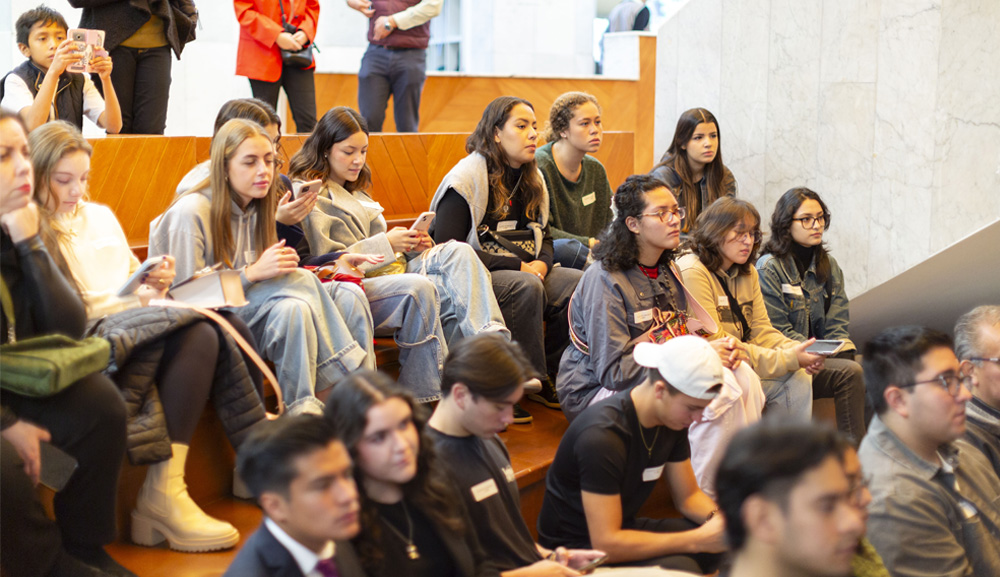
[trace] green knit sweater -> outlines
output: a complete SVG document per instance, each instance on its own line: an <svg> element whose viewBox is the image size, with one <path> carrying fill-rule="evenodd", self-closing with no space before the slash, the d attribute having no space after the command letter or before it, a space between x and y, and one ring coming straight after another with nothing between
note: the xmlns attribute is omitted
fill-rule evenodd
<svg viewBox="0 0 1000 577"><path fill-rule="evenodd" d="M552 143L548 143L538 149L535 156L538 167L544 178L550 198L550 222L552 237L556 239L565 238L575 239L587 245L590 237L595 237L612 221L611 200L612 192L605 169L598 160L588 155L584 156L581 173L577 182L571 182L560 174L552 156Z"/></svg>

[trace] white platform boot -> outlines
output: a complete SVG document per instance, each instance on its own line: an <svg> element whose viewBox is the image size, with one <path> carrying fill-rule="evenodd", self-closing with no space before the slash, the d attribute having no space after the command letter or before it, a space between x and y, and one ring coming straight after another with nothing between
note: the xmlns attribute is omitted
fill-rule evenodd
<svg viewBox="0 0 1000 577"><path fill-rule="evenodd" d="M200 552L231 548L239 542L239 531L229 523L212 518L202 511L189 495L184 478L184 470L189 447L183 444L173 443L173 455L171 459L149 466L145 480L137 499L136 507L132 513L131 537L138 545L153 546L166 539L172 549L188 552Z"/></svg>

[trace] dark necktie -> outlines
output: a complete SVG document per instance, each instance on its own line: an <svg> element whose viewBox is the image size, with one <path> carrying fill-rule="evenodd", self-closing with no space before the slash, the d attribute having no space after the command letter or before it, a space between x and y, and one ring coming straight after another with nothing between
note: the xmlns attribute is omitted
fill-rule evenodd
<svg viewBox="0 0 1000 577"><path fill-rule="evenodd" d="M315 568L323 577L341 577L332 556L331 558L320 560L317 564Z"/></svg>

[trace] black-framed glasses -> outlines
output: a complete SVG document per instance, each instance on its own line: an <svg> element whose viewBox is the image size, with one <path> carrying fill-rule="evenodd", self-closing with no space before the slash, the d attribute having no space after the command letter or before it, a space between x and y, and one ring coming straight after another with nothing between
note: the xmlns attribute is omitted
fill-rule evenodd
<svg viewBox="0 0 1000 577"><path fill-rule="evenodd" d="M798 222L806 229L813 229L817 223L824 227L826 226L829 219L830 214L825 214L818 216L809 216L790 219Z"/></svg>
<svg viewBox="0 0 1000 577"><path fill-rule="evenodd" d="M667 223L671 221L671 216L676 217L677 221L679 222L684 219L686 215L686 211L684 207L679 207L675 210L662 210L650 213L641 213L640 216L654 216L658 217L661 223Z"/></svg>
<svg viewBox="0 0 1000 577"><path fill-rule="evenodd" d="M957 397L960 393L964 384L968 381L968 377L951 374L952 375L940 375L932 379L916 382L906 385L900 385L899 388L906 388L913 387L920 384L937 384L943 388L954 397Z"/></svg>

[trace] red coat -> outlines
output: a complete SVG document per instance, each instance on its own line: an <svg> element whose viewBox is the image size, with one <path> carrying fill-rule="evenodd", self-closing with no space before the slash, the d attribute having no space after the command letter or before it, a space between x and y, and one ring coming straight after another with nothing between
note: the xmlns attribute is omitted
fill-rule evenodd
<svg viewBox="0 0 1000 577"><path fill-rule="evenodd" d="M240 24L240 35L238 47L236 74L256 80L275 82L281 77L282 63L279 46L275 42L277 37L283 30L281 23L281 11L277 1L282 2L290 23L305 32L310 42L314 41L319 11L319 0L233 0L236 16Z"/></svg>

